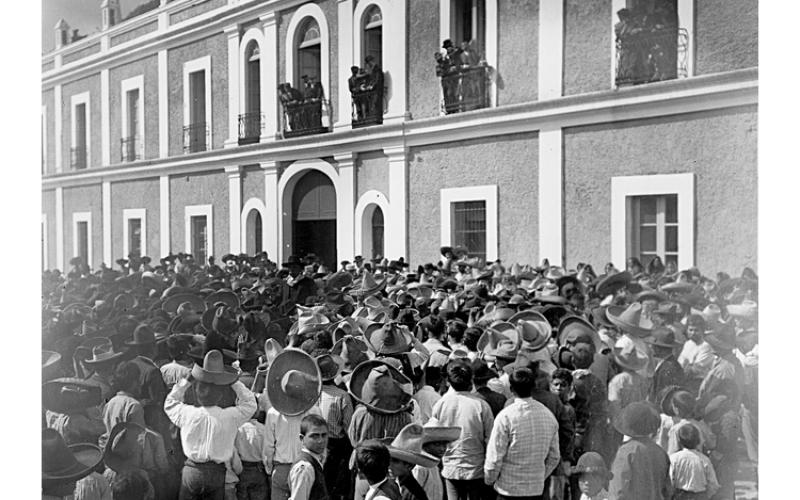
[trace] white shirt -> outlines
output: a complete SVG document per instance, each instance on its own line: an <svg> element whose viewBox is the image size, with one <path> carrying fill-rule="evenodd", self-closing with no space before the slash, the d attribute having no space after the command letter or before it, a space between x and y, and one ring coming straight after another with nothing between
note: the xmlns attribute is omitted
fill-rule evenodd
<svg viewBox="0 0 800 500"><path fill-rule="evenodd" d="M431 416L433 407L435 404L441 397L431 386L425 385L412 396L418 405L420 412L420 419L423 423L428 421Z"/></svg>
<svg viewBox="0 0 800 500"><path fill-rule="evenodd" d="M713 496L720 487L715 472L714 468L709 458L696 450L688 449L683 449L670 455L670 475L674 488L686 491L697 492L706 492L709 497Z"/></svg>
<svg viewBox="0 0 800 500"><path fill-rule="evenodd" d="M187 458L199 463L212 461L221 464L231 459L234 451L234 443L238 428L250 418L256 410L255 396L239 380L231 386L237 397L235 406L223 409L217 406L209 407L197 407L183 403L182 398L189 385L187 380L183 379L173 387L172 391L167 395L164 406L165 411L172 423L179 427L183 451Z"/></svg>
<svg viewBox="0 0 800 500"><path fill-rule="evenodd" d="M685 370L690 369L696 373L686 373L689 378L703 379L711 368L714 361L715 357L712 347L705 341L699 344L690 339L686 341L682 350L678 357L678 361Z"/></svg>
<svg viewBox="0 0 800 500"><path fill-rule="evenodd" d="M299 459L303 444L299 438L301 421L306 415L313 414L322 417L321 409L315 405L305 412L296 416L286 416L277 411L274 407L268 410L264 426L265 434L263 449L263 460L267 474L271 474L275 463L294 464Z"/></svg>
<svg viewBox="0 0 800 500"><path fill-rule="evenodd" d="M291 468L288 481L290 486L291 494L288 500L308 500L315 478L315 471L313 465L304 460L298 460ZM303 448L301 450L306 452L316 460L322 468L323 457L314 453L307 449Z"/></svg>
<svg viewBox="0 0 800 500"><path fill-rule="evenodd" d="M364 500L391 500L386 496L381 492L379 490L380 486L388 480L388 477L374 485L370 485L367 493L365 496Z"/></svg>

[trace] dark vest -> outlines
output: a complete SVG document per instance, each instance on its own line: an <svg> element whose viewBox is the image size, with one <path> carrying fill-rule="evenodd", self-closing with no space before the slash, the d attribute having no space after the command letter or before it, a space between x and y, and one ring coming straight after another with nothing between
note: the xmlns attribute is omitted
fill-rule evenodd
<svg viewBox="0 0 800 500"><path fill-rule="evenodd" d="M315 474L314 481L309 494L309 500L328 500L329 496L326 484L325 483L323 470L317 459L305 451L301 451L300 458L298 461L305 461L312 465Z"/></svg>

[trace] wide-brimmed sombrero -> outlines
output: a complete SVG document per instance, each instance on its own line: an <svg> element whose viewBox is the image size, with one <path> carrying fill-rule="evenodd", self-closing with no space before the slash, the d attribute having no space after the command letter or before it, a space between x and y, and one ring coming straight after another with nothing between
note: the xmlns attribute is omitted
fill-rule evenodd
<svg viewBox="0 0 800 500"><path fill-rule="evenodd" d="M383 414L395 414L409 409L412 404L412 397L402 386L411 386L411 381L398 370L385 361L378 359L363 362L355 368L351 376L349 384L349 391L355 400L363 404L370 410Z"/></svg>
<svg viewBox="0 0 800 500"><path fill-rule="evenodd" d="M389 442L387 447L392 458L423 467L435 467L439 462L438 458L423 451L422 447L425 442L425 436L423 426L417 423L412 423L405 426L398 434L395 438L386 438Z"/></svg>
<svg viewBox="0 0 800 500"><path fill-rule="evenodd" d="M284 415L289 416L299 415L311 408L319 399L322 387L322 380L320 371L315 359L303 351L295 349L286 349L275 357L267 375L266 387L268 400L275 409Z"/></svg>
<svg viewBox="0 0 800 500"><path fill-rule="evenodd" d="M606 311L606 315L609 321L624 332L642 338L647 337L652 332L653 324L650 320L642 316L642 305L635 301L626 308L623 306L609 306Z"/></svg>
<svg viewBox="0 0 800 500"><path fill-rule="evenodd" d="M63 437L54 429L47 428L42 430L42 484L44 488L66 483L74 482L90 474L101 461L103 454L98 446L91 444L75 444L68 447Z"/></svg>
<svg viewBox="0 0 800 500"><path fill-rule="evenodd" d="M216 349L213 349L205 353L202 366L195 364L192 368L192 373L193 378L199 381L215 385L226 386L233 384L238 379L239 375L237 371L233 368L224 364L222 352Z"/></svg>

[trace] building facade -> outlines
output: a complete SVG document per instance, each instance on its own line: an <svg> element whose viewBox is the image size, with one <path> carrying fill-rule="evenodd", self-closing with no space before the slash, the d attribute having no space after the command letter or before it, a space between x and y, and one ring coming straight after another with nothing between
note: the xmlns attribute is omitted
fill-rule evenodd
<svg viewBox="0 0 800 500"><path fill-rule="evenodd" d="M56 25L56 49L42 57L42 236L44 269L63 269L73 256L84 256L93 267L136 253L158 257L184 250L200 258L266 250L273 261L313 251L329 265L356 255L404 257L414 264L437 260L440 245L460 244L484 259L533 264L543 258L574 268L578 262L623 264L626 257L673 259L679 267L736 273L757 263L757 1L747 0L163 0L151 10L122 21L116 2L103 2L103 30L70 43L68 20ZM461 65L436 64L445 39L472 42L450 56Z"/></svg>

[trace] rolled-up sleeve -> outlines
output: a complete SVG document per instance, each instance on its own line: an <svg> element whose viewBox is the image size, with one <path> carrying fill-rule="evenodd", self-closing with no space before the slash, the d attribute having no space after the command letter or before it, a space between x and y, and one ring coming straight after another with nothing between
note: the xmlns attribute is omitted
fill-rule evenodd
<svg viewBox="0 0 800 500"><path fill-rule="evenodd" d="M179 428L183 426L184 422L187 417L187 412L192 408L181 401L190 384L187 379L183 379L175 384L172 390L167 396L165 400L164 407L165 412L172 423Z"/></svg>

